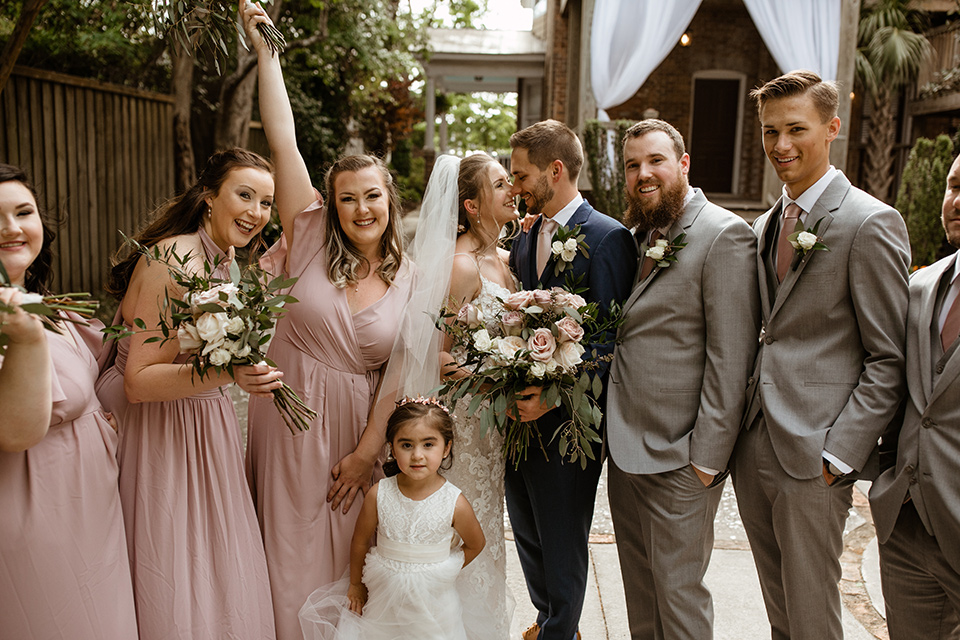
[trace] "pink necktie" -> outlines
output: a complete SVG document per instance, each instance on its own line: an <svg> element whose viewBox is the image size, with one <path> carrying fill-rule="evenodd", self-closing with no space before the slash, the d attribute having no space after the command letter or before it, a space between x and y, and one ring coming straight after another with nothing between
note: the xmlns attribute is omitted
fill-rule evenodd
<svg viewBox="0 0 960 640"><path fill-rule="evenodd" d="M956 297L946 317L940 334L943 350L947 352L960 333L960 296Z"/></svg>
<svg viewBox="0 0 960 640"><path fill-rule="evenodd" d="M796 232L796 224L803 210L795 203L791 203L786 207L779 237L777 259L777 270L778 282L782 282L794 257L795 250L788 240L789 236Z"/></svg>
<svg viewBox="0 0 960 640"><path fill-rule="evenodd" d="M644 256L639 279L641 281L645 279L652 271L656 263L654 259L648 256ZM662 236L659 230L655 230L650 234L650 238L648 247L653 247Z"/></svg>
<svg viewBox="0 0 960 640"><path fill-rule="evenodd" d="M539 277L542 274L551 254L553 237L555 232L559 226L557 222L544 216L542 221L537 243L537 273Z"/></svg>

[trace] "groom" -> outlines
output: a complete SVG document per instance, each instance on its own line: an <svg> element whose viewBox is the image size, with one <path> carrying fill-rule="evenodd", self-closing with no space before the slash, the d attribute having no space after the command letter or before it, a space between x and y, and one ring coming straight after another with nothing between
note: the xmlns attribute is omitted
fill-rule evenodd
<svg viewBox="0 0 960 640"><path fill-rule="evenodd" d="M586 302L597 302L604 311L612 303L621 304L629 295L637 266L637 250L629 231L619 223L589 206L577 189L578 174L583 164L583 152L577 135L563 123L549 119L511 135L511 170L514 177L514 194L523 197L528 212L542 214L532 229L516 238L510 254L510 266L520 279L523 289L562 287L567 273L581 278ZM593 448L595 458L585 467L561 460L557 438L547 442L568 416L561 408L549 410L541 405L539 387L532 387L523 392L531 397L517 403L522 421L537 420L549 460L534 448L516 469L508 463L505 480L506 498L517 549L531 599L538 612L537 622L523 633L524 640L572 640L580 635L577 629L584 598L588 566L588 539L601 464L599 444ZM559 276L554 276L554 261L550 248L558 226L572 228L578 226L585 237L590 259L578 252L570 267ZM597 349L600 355L612 354L613 344ZM604 364L599 373L605 378L608 365Z"/></svg>

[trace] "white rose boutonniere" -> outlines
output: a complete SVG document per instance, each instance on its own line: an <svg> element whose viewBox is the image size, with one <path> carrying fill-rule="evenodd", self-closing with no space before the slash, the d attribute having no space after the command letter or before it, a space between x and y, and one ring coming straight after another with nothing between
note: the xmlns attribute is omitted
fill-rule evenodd
<svg viewBox="0 0 960 640"><path fill-rule="evenodd" d="M820 250L829 251L827 245L822 242L822 238L819 235L819 227L823 219L821 217L812 228L804 228L801 222L797 221L796 232L788 236L788 240L796 251L791 267L794 271L800 263L810 252Z"/></svg>
<svg viewBox="0 0 960 640"><path fill-rule="evenodd" d="M685 234L680 234L671 242L663 238L658 239L652 246L642 245L640 250L644 256L653 259L660 268L667 267L673 262L677 262L677 254L688 244L684 242Z"/></svg>
<svg viewBox="0 0 960 640"><path fill-rule="evenodd" d="M554 235L551 245L551 254L555 258L554 269L554 275L557 276L568 268L579 253L585 257L589 258L588 247L585 241L585 234L581 233L581 226L577 225L570 229L559 227Z"/></svg>

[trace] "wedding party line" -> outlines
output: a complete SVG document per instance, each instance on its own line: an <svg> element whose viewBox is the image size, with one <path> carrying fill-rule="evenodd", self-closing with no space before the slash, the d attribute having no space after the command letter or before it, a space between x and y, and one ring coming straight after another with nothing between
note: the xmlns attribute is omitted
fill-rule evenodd
<svg viewBox="0 0 960 640"><path fill-rule="evenodd" d="M397 183L384 161L372 155L342 155L315 186L304 161L269 16L258 4L240 2L241 25L257 57L259 110L271 158L238 147L213 153L194 184L158 207L140 229L123 229L107 287L119 306L108 328L91 318L96 305L82 294L50 291L56 226L24 169L0 163L0 539L0 639L493 640L510 638L516 601L528 597L537 617L522 621L522 640L578 640L590 565L590 531L603 464L632 639L712 639L715 605L706 583L720 498L729 476L757 572L772 639L842 638L841 557L855 482L868 480L890 639L960 637L960 501L955 478L960 459L960 261L955 253L912 273L909 237L901 213L855 187L829 160L841 128L838 86L805 69L782 74L752 90L764 153L783 185L778 201L751 224L712 201L688 179L692 163L682 134L670 123L652 117L631 125L620 142L627 209L615 218L595 209L577 189L585 153L576 133L558 120L542 120L512 134L509 168L484 152L435 159L412 241L405 240ZM943 184L941 223L950 246L960 249L960 158ZM508 589L505 508L527 593ZM249 393L246 443L227 385ZM275 212L283 235L267 249L261 233Z"/></svg>

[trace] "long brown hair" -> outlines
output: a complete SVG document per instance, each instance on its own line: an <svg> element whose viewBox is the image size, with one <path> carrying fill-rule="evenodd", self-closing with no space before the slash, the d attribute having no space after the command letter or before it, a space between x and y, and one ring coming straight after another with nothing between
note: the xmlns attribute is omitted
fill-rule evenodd
<svg viewBox="0 0 960 640"><path fill-rule="evenodd" d="M341 226L337 209L335 189L336 178L342 173L355 173L369 167L375 167L382 175L388 200L388 222L380 241L378 249L381 262L376 271L377 275L388 285L392 283L401 265L403 256L403 242L400 200L394 180L385 163L377 157L368 155L350 155L338 159L326 173L325 184L327 203L326 228L326 239L328 262L328 277L335 286L341 288L359 282L361 269L369 262L347 237Z"/></svg>
<svg viewBox="0 0 960 640"><path fill-rule="evenodd" d="M484 153L476 153L461 160L458 176L458 235L469 232L477 235L480 230L476 228L476 223L470 219L470 215L465 206L465 200L475 200L479 204L485 195L485 186L487 182L488 167L492 164L498 164L496 160ZM464 231L459 231L461 226Z"/></svg>
<svg viewBox="0 0 960 640"><path fill-rule="evenodd" d="M43 230L41 249L31 265L26 270L24 281L24 285L27 291L44 294L50 294L49 287L53 274L52 266L53 260L53 251L52 244L56 237L56 230L59 222L47 214L41 207L36 189L23 170L13 165L0 163L0 183L11 181L19 182L28 190L34 199Z"/></svg>
<svg viewBox="0 0 960 640"><path fill-rule="evenodd" d="M236 169L255 168L274 174L273 166L269 161L255 153L241 148L234 148L214 153L208 160L206 166L194 185L185 192L166 202L153 212L149 225L135 235L134 239L145 247L152 247L164 239L184 234L197 233L202 223L203 214L209 209L204 198L218 193L229 173ZM117 251L106 290L119 300L123 298L140 255L125 245ZM260 243L260 234L252 242Z"/></svg>

